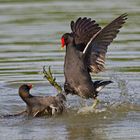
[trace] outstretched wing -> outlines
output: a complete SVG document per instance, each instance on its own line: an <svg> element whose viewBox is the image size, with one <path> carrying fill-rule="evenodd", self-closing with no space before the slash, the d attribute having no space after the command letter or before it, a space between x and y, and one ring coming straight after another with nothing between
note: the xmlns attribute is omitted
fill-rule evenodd
<svg viewBox="0 0 140 140"><path fill-rule="evenodd" d="M107 50L109 44L110 46L110 44L116 36L119 31L119 30L125 22L125 21L127 18L127 14L123 14L114 20L101 30L99 31L94 35L93 36L87 44L83 52L84 54L85 52L85 58L88 64L88 67L91 73L92 72L97 73L104 70L105 57Z"/></svg>
<svg viewBox="0 0 140 140"><path fill-rule="evenodd" d="M72 21L71 22L71 27L72 33L74 36L74 40L76 45L81 44L83 44L84 48L82 49L84 49L86 45L94 34L96 34L100 29L101 31L101 27L99 27L99 26L96 22L95 20L91 20L91 18L85 18L87 17L81 18L81 17L77 19L76 22ZM80 47L79 49L81 49Z"/></svg>

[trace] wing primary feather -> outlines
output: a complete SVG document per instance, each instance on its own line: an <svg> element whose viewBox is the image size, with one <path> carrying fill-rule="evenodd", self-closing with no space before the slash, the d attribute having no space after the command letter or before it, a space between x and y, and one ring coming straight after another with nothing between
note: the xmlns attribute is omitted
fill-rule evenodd
<svg viewBox="0 0 140 140"><path fill-rule="evenodd" d="M111 22L106 26L105 27L94 34L93 35L90 39L83 51L84 57L85 59L88 63L88 67L90 71L90 72L94 72L97 73L103 70L104 69L105 55L107 51L107 49L110 44L117 35L117 32L118 34L120 28L122 27L125 22L125 21L127 18L127 14L125 13L118 17L114 20ZM102 55L103 57L103 58L101 57Z"/></svg>

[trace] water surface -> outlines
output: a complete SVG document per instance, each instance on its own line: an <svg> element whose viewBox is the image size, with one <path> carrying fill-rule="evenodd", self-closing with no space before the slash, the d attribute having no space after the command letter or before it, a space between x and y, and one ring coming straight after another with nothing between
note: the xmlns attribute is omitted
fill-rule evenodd
<svg viewBox="0 0 140 140"><path fill-rule="evenodd" d="M77 111L80 106L82 101L77 96L68 96L68 101L71 106L71 110L62 116L50 118L28 118L23 116L14 118L6 118L0 119L0 139L5 140L9 139L14 140L32 140L66 140L64 139L72 140L92 139L99 140L140 140L140 92L140 50L139 46L140 42L140 16L140 4L139 0L120 0L116 1L110 0L102 1L104 0L96 1L92 0L82 1L33 1L28 2L21 0L5 0L5 2L0 1L0 96L0 115L19 112L25 108L25 103L18 97L18 88L21 83L32 83L35 85L31 92L35 95L54 95L57 93L55 89L43 78L42 67L51 65L51 66L57 80L62 86L64 82L63 67L65 51L60 49L60 39L63 33L70 31L69 23L80 16L84 17L85 16L95 19L103 27L116 17L123 13L128 13L128 20L115 40L110 46L107 54L106 67L106 71L97 75L93 75L93 80L102 79L110 79L115 82L106 87L101 93L99 97L101 101L101 107L105 107L106 111L97 114L93 113L86 115L77 114ZM92 102L90 99L89 104Z"/></svg>

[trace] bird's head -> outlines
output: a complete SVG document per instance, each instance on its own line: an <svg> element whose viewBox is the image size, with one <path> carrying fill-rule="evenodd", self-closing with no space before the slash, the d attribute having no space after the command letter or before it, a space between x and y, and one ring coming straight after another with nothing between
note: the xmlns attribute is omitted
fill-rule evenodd
<svg viewBox="0 0 140 140"><path fill-rule="evenodd" d="M19 89L19 96L23 99L27 98L31 96L29 93L31 88L32 88L32 84L24 84L20 86Z"/></svg>
<svg viewBox="0 0 140 140"><path fill-rule="evenodd" d="M64 34L61 38L61 48L63 48L69 44L73 43L73 39L74 41L72 34L68 33Z"/></svg>

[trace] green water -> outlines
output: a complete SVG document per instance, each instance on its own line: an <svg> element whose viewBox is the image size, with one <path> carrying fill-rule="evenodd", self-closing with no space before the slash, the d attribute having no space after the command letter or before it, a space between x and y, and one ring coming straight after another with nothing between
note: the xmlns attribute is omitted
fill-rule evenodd
<svg viewBox="0 0 140 140"><path fill-rule="evenodd" d="M93 18L103 27L116 17L123 13L128 13L128 19L126 23L115 40L110 46L108 50L106 62L106 71L97 75L93 75L93 80L102 79L111 79L115 82L103 89L99 97L101 101L101 107L105 107L107 110L97 114L93 113L86 115L77 114L77 110L81 107L81 99L75 96L68 96L68 102L71 107L68 113L58 117L48 118L30 118L22 117L0 119L0 140L65 140L113 140L140 140L140 57L140 27L140 0L103 0L97 1L93 0L79 1L68 1L33 0L29 1L25 0L0 0L0 97L0 115L15 113L25 108L25 103L18 97L18 88L21 83L33 83L34 87L31 92L35 95L55 95L56 91L43 77L42 71L43 65L47 66L51 65L54 73L58 82L63 85L64 81L63 68L65 50L60 50L60 39L63 33L70 31L69 22L81 16L85 16ZM90 99L89 104L92 102Z"/></svg>

